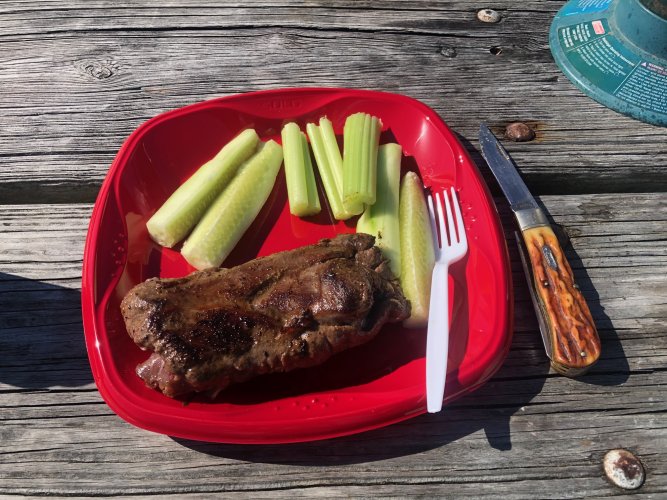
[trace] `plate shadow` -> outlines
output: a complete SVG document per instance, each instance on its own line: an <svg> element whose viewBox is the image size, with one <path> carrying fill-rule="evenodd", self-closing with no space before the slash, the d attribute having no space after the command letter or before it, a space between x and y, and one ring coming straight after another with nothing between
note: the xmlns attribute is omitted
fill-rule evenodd
<svg viewBox="0 0 667 500"><path fill-rule="evenodd" d="M534 363L533 349L526 349L524 338L519 338L510 353L511 363L507 364L485 385L478 390L444 407L442 412L435 414L427 414L379 429L349 436L312 442L274 445L236 445L202 442L172 437L174 441L191 450L213 456L253 462L288 465L317 466L347 465L378 461L425 452L443 446L483 429L491 447L500 450L511 450L510 418L540 392L550 367L546 361Z"/></svg>

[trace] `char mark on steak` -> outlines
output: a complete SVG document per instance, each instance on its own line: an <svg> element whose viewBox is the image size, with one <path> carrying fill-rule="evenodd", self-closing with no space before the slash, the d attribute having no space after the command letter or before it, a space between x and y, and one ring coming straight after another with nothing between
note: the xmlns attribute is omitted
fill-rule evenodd
<svg viewBox="0 0 667 500"><path fill-rule="evenodd" d="M230 269L204 270L179 279L150 279L134 287L122 301L121 308L128 333L141 348L154 353L137 367L137 373L148 385L173 398L195 392L214 394L233 383L247 380L258 375L317 365L339 352L371 340L385 323L400 321L410 316L410 306L372 237L365 234L352 234L322 240L316 244L260 258Z"/></svg>

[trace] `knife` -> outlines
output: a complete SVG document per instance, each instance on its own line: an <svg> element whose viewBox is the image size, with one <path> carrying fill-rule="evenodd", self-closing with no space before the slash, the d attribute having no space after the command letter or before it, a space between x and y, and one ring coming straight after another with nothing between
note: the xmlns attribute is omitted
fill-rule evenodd
<svg viewBox="0 0 667 500"><path fill-rule="evenodd" d="M553 368L562 375L573 377L583 374L598 360L601 349L599 337L589 308L579 288L575 282L571 268L543 210L538 205L520 176L512 159L485 124L481 124L479 138L482 154L509 202L521 232L521 236L516 234L523 266L525 271L547 355Z"/></svg>

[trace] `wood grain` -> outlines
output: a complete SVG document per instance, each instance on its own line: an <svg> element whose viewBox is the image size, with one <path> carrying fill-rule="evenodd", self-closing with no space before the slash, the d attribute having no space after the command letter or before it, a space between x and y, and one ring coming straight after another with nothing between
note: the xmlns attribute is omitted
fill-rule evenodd
<svg viewBox="0 0 667 500"><path fill-rule="evenodd" d="M508 121L524 120L537 130L534 142L507 145L535 193L664 191L667 185L663 172L667 165L667 129L642 124L605 108L583 95L556 69L547 44L548 25L561 2L529 2L499 1L493 6L504 16L499 24L477 22L475 6L463 1L444 2L352 2L253 2L208 6L199 2L166 2L160 8L120 2L26 2L11 0L0 4L0 107L4 116L0 128L0 199L7 203L93 202L104 175L122 142L137 126L156 114L206 99L261 89L297 86L337 86L375 89L407 94L431 105L462 138L475 159L482 164L476 149L477 126L484 120L500 133ZM493 47L502 49L496 56L490 52Z"/></svg>
<svg viewBox="0 0 667 500"><path fill-rule="evenodd" d="M570 235L572 246L565 249L576 279L591 306L603 344L603 356L588 374L575 381L550 373L515 251L511 252L516 298L516 331L512 349L501 371L482 389L446 408L442 414L423 416L373 432L323 442L281 446L231 446L176 440L137 429L113 414L97 393L88 367L80 320L79 280L82 250L91 206L77 204L0 206L0 349L3 354L0 371L0 495L160 495L205 497L214 493L240 493L254 498L423 496L533 498L538 491L555 492L554 497L569 498L613 496L619 492L603 479L600 462L608 449L621 446L637 452L648 469L648 479L640 492L656 498L667 493L667 437L665 387L667 383L667 248L667 203L661 194L617 195L542 196L541 200L555 220ZM512 220L501 200L497 200L508 231Z"/></svg>

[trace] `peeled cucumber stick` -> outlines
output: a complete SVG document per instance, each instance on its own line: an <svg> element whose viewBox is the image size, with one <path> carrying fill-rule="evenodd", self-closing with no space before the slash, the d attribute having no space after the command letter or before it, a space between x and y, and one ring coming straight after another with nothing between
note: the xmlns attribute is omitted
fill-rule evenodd
<svg viewBox="0 0 667 500"><path fill-rule="evenodd" d="M255 130L249 129L243 131L223 147L219 153L203 165L175 191L149 220L146 225L151 238L159 244L166 247L172 247L186 236L199 220L210 205L230 181L242 163L255 152L259 139Z"/></svg>
<svg viewBox="0 0 667 500"><path fill-rule="evenodd" d="M389 261L390 268L396 277L400 277L402 271L401 267L401 243L399 223L399 203L400 173L402 153L402 149L400 145L392 143L379 146L377 158L377 179L376 200L375 204L368 206L358 221L356 231L375 235L377 245Z"/></svg>
<svg viewBox="0 0 667 500"><path fill-rule="evenodd" d="M425 200L422 181L415 172L408 172L403 178L400 189L399 221L400 227L401 267L400 283L404 294L410 301L412 313L410 317L403 322L404 326L411 328L425 327L428 322L431 281L435 259L434 242L427 205Z"/></svg>
<svg viewBox="0 0 667 500"><path fill-rule="evenodd" d="M345 210L342 201L342 176L343 162L333 129L331 121L322 116L318 126L313 123L308 123L306 128L317 166L332 214L336 220L348 220L352 215Z"/></svg>
<svg viewBox="0 0 667 500"><path fill-rule="evenodd" d="M216 199L184 243L181 252L187 262L199 270L219 266L229 254L256 217L268 198L272 190L283 159L282 146L271 140L260 145L256 153L240 167L237 174Z"/></svg>
<svg viewBox="0 0 667 500"><path fill-rule="evenodd" d="M293 215L301 217L318 214L321 210L311 159L309 147L305 136L296 123L291 122L284 125L281 133L284 156L284 164L290 211Z"/></svg>

